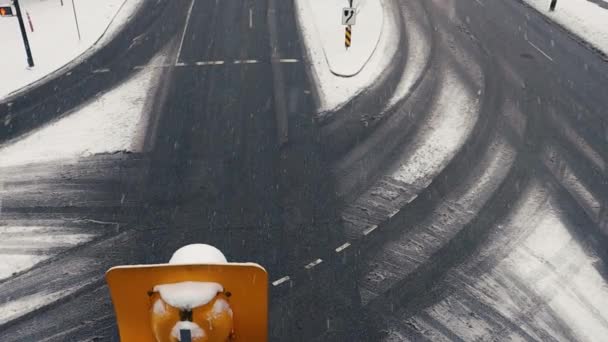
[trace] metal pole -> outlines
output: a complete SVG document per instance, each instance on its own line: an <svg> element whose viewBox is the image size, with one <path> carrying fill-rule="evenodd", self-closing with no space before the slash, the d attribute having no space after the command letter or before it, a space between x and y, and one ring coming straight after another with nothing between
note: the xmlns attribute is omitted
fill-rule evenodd
<svg viewBox="0 0 608 342"><path fill-rule="evenodd" d="M81 36L78 22L77 17L74 1L75 0L72 0L73 10L74 17L78 34L79 41L81 40Z"/></svg>
<svg viewBox="0 0 608 342"><path fill-rule="evenodd" d="M27 56L27 59L29 67L33 67L34 63L29 43L27 36L26 30L22 15L21 10L19 3L19 0L14 0L14 3L19 24L23 39L26 52Z"/></svg>

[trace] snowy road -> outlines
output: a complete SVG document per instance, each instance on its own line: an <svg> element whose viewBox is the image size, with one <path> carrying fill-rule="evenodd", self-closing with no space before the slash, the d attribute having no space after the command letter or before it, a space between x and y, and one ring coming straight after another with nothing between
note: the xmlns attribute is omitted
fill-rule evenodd
<svg viewBox="0 0 608 342"><path fill-rule="evenodd" d="M6 260L0 268L0 341L116 341L117 335L112 308L102 275L112 265L165 262L176 248L191 241L214 244L231 260L259 262L270 274L270 331L272 340L469 341L517 340L602 341L608 332L608 192L606 170L608 159L608 64L593 51L519 1L485 0L391 0L401 19L395 68L404 72L386 76L334 112L320 114L318 90L298 31L295 0L176 0L169 9L175 14L140 19L122 43L109 44L108 58L73 71L86 77L76 82L65 73L54 84L65 92L83 88L63 99L45 86L0 108L5 127L1 132L0 173L0 255ZM40 146L88 112L96 112L103 133L127 117L95 110L104 102L98 93L117 94L128 91L132 103L140 103L135 145L127 135L108 145L98 138L93 153L66 156L53 152L32 154L28 146ZM126 87L137 75L148 75L154 86ZM63 139L84 140L81 133Z"/></svg>

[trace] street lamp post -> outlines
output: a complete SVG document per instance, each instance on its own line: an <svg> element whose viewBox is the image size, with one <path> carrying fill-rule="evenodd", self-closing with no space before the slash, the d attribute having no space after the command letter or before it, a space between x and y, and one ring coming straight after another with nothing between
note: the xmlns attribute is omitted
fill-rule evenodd
<svg viewBox="0 0 608 342"><path fill-rule="evenodd" d="M74 17L77 30L79 41L81 40L81 35L79 27L79 25L76 12L74 0L72 0L73 10Z"/></svg>
<svg viewBox="0 0 608 342"><path fill-rule="evenodd" d="M27 60L29 67L34 67L34 63L30 47L29 40L28 40L25 26L22 15L21 9L19 4L19 0L14 0L14 3L18 19L19 25L22 35L26 52L27 58Z"/></svg>

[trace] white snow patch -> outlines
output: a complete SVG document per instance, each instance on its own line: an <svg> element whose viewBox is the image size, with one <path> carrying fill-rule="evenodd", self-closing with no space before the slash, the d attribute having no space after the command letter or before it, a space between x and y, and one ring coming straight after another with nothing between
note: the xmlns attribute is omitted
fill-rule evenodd
<svg viewBox="0 0 608 342"><path fill-rule="evenodd" d="M205 337L206 335L203 329L197 324L193 322L187 321L179 321L172 329L171 335L179 341L181 341L181 337L180 332L182 330L191 330L191 339L200 339Z"/></svg>
<svg viewBox="0 0 608 342"><path fill-rule="evenodd" d="M425 310L432 319L439 321L445 329L438 329L431 326L423 334L428 337L447 331L465 340L491 340L498 336L505 340L522 340L522 331L533 339L592 341L604 341L608 333L608 288L606 280L598 270L605 268L601 259L572 233L568 221L562 216L557 201L558 195L537 180L533 180L515 205L509 218L503 222L484 246L476 260L448 273L446 278L458 290L439 303ZM498 262L480 276L476 275L478 265L490 264ZM507 322L500 331L495 329L495 316Z"/></svg>
<svg viewBox="0 0 608 342"><path fill-rule="evenodd" d="M57 253L50 253L51 250L57 251L57 249L73 247L89 241L96 237L99 234L85 233L80 233L76 230L68 230L56 227L30 226L18 226L0 227L0 249L8 249L2 256L2 263L0 263L0 280L10 277L14 273L23 271L46 259L53 257ZM10 248L16 252L9 252ZM50 252L42 253L46 251Z"/></svg>
<svg viewBox="0 0 608 342"><path fill-rule="evenodd" d="M585 248L578 239L572 236L567 222L562 218L555 200L557 195L552 193L544 200L547 189L535 181L519 203L511 221L501 228L511 244L508 254L489 275L484 277L474 285L484 296L484 300L502 314L518 323L517 317L523 317L522 327L527 330L527 326L543 329L558 340L561 333L553 328L555 318L566 325L579 341L603 341L608 334L608 288L606 281L598 271L600 259ZM510 282L516 282L517 286L509 286Z"/></svg>
<svg viewBox="0 0 608 342"><path fill-rule="evenodd" d="M559 23L580 37L599 49L608 54L608 10L588 0L564 0L558 1L555 12L549 12L549 0L524 0L529 4L551 19ZM608 4L605 0L602 4Z"/></svg>
<svg viewBox="0 0 608 342"><path fill-rule="evenodd" d="M219 283L209 282L194 282L189 281L177 283L156 285L153 290L159 293L162 299L171 306L180 309L185 309L189 310L207 304L219 293L223 291L223 287Z"/></svg>
<svg viewBox="0 0 608 342"><path fill-rule="evenodd" d="M223 299L219 298L221 299L216 300L213 306L212 311L213 316L216 317L222 314L227 312L231 318L233 315L233 313L228 302Z"/></svg>
<svg viewBox="0 0 608 342"><path fill-rule="evenodd" d="M157 300L156 300L153 306L153 312L158 315L164 315L166 312L165 304L163 300L159 299Z"/></svg>
<svg viewBox="0 0 608 342"><path fill-rule="evenodd" d="M117 31L129 18L133 14L143 1L139 0L74 0L82 40L78 39L71 1L65 0L63 7L58 0L21 0L20 2L35 65L33 69L28 68L26 56L18 21L16 17L6 17L0 18L0 32L2 32L2 57L3 75L0 84L0 99L13 92L57 70L76 58L94 46L93 51L102 45L98 40L106 33ZM30 17L35 31L31 31L27 18L28 13ZM0 4L8 4L9 0L0 0Z"/></svg>
<svg viewBox="0 0 608 342"><path fill-rule="evenodd" d="M574 239L563 221L550 204L542 214L542 218L535 230L528 238L522 246L516 249L516 253L512 253L508 260L509 269L542 298L544 298L557 315L576 333L580 340L593 341L601 341L608 333L608 289L605 279L599 274L595 265L600 260L595 256L589 255L583 248L578 241Z"/></svg>
<svg viewBox="0 0 608 342"><path fill-rule="evenodd" d="M20 317L29 312L31 312L62 298L84 287L100 280L101 276L99 277L93 277L82 282L75 284L71 287L59 289L48 289L44 292L44 288L39 292L12 299L0 304L0 325L7 323ZM96 263L91 259L83 260L82 266L85 267L94 265Z"/></svg>
<svg viewBox="0 0 608 342"><path fill-rule="evenodd" d="M423 34L425 30L420 20L424 19L416 16L410 11L406 10L402 11L407 28L405 30L408 40L407 49L407 59L404 72L401 79L397 86L393 95L383 110L386 111L392 108L399 101L412 92L414 86L421 76L426 64L430 62L430 39ZM412 6L418 6L418 3L412 3Z"/></svg>
<svg viewBox="0 0 608 342"><path fill-rule="evenodd" d="M220 264L227 263L226 258L220 250L212 246L205 244L192 244L179 248L173 255L169 262L171 264Z"/></svg>
<svg viewBox="0 0 608 342"><path fill-rule="evenodd" d="M150 68L138 72L122 84L63 117L49 124L11 141L0 145L0 167L23 165L34 162L42 162L83 157L98 153L121 151L139 152L143 150L143 140L148 121L145 103L151 88L157 85L162 69ZM165 59L165 55L161 54L150 62L154 63Z"/></svg>
<svg viewBox="0 0 608 342"><path fill-rule="evenodd" d="M391 176L397 180L425 188L432 180L447 164L464 143L471 132L478 117L479 104L472 91L465 86L464 82L457 73L450 69L444 69L444 79L440 81L441 87L438 92L440 96L431 109L429 118L425 121L414 140L413 152L406 159L402 160L399 169Z"/></svg>
<svg viewBox="0 0 608 342"><path fill-rule="evenodd" d="M357 23L353 28L353 44L347 52L344 46L344 28L341 24L341 11L347 5L347 1L333 0L296 0L298 23L307 48L308 58L312 65L312 72L319 90L320 106L320 111L329 111L340 106L373 84L381 75L382 71L387 69L392 58L398 50L399 33L397 19L392 11L397 10L390 0L360 1L359 6L355 0L355 5L360 8L357 18Z"/></svg>

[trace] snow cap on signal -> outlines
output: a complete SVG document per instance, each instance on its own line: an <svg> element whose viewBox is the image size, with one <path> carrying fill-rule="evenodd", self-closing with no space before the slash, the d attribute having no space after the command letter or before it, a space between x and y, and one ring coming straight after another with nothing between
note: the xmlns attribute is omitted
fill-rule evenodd
<svg viewBox="0 0 608 342"><path fill-rule="evenodd" d="M220 250L210 245L204 244L191 244L182 247L175 251L168 264L220 264L227 263L227 259Z"/></svg>

